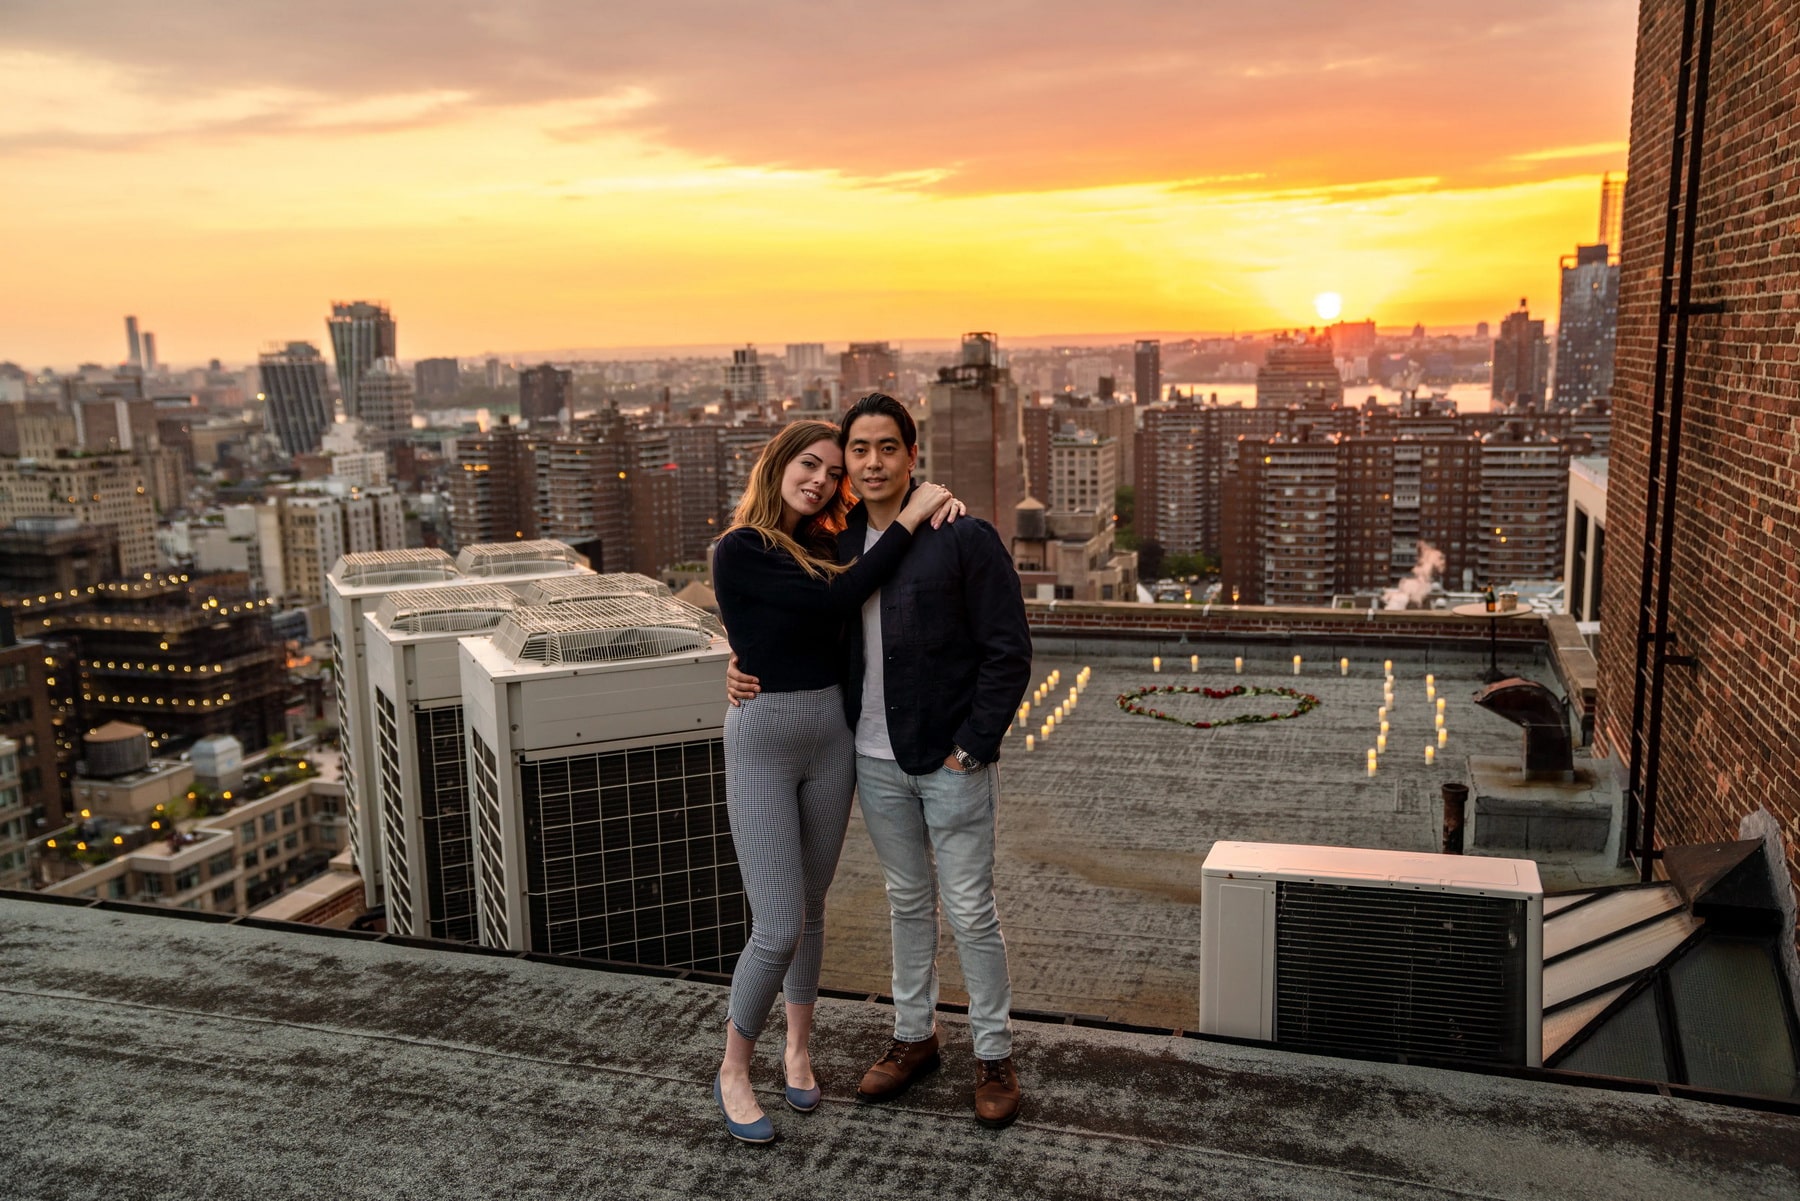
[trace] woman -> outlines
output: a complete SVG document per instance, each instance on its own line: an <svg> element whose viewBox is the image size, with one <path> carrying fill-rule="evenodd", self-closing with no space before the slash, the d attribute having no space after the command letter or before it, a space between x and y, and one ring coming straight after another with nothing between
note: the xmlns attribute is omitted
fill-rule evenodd
<svg viewBox="0 0 1800 1201"><path fill-rule="evenodd" d="M854 740L845 718L838 680L840 629L898 566L919 523L959 506L943 487L922 483L882 539L849 568L835 562L835 540L851 501L836 426L817 420L787 425L764 449L713 560L713 584L729 640L743 670L762 679L761 695L728 711L725 728L727 799L734 842L754 924L734 973L725 1051L714 1092L731 1135L745 1142L772 1142L774 1129L755 1098L749 1075L752 1052L778 990L786 999L785 1093L789 1106L808 1113L820 1102L808 1046L822 953L825 899L844 840L855 780Z"/></svg>

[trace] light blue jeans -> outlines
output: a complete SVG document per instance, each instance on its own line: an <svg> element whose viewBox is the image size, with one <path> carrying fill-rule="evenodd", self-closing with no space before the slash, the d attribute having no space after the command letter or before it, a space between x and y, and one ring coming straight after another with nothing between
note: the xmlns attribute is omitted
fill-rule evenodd
<svg viewBox="0 0 1800 1201"><path fill-rule="evenodd" d="M896 1038L911 1042L932 1034L938 994L937 964L939 899L951 927L970 1000L969 1016L975 1054L984 1061L1011 1056L1011 991L1006 949L993 892L997 767L992 764L969 774L942 768L926 776L910 776L893 761L857 755L858 794L865 824L884 871L891 921Z"/></svg>

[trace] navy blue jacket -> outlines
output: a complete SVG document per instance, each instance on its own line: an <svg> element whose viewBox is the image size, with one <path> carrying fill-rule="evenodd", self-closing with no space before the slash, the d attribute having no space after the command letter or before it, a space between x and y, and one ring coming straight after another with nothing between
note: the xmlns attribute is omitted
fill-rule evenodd
<svg viewBox="0 0 1800 1201"><path fill-rule="evenodd" d="M908 553L880 591L887 727L898 765L911 776L937 771L956 745L987 764L998 759L1001 740L1030 682L1032 651L1020 581L1009 554L992 525L967 515L936 529L921 523ZM846 672L843 692L847 719L854 730L860 718L864 676L864 653L860 622L852 618L845 636ZM849 512L847 528L838 536L838 561L847 563L863 553L868 529L867 508L860 503Z"/></svg>

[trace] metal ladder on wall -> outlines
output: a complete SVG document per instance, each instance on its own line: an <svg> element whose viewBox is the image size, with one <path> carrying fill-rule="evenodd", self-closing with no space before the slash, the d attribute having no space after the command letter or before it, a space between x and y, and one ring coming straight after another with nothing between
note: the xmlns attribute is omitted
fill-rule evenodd
<svg viewBox="0 0 1800 1201"><path fill-rule="evenodd" d="M1626 822L1627 846L1643 881L1650 881L1661 852L1655 839L1661 728L1667 668L1697 666L1694 655L1673 653L1678 638L1670 626L1669 611L1690 317L1724 312L1722 301L1696 302L1692 296L1692 277L1716 0L1685 0L1671 149L1648 450L1644 550L1638 602Z"/></svg>

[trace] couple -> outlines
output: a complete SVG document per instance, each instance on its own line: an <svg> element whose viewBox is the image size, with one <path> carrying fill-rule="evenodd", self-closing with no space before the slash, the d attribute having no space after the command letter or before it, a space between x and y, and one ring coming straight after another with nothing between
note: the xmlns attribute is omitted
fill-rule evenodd
<svg viewBox="0 0 1800 1201"><path fill-rule="evenodd" d="M877 393L855 402L837 427L816 420L790 424L767 445L714 556L713 584L735 658L725 732L727 807L754 928L733 976L724 1058L714 1088L730 1134L746 1142L769 1142L775 1135L750 1082L751 1053L779 990L786 1001L785 1095L792 1109L810 1113L822 1096L810 1064L809 1039L823 948L824 904L845 836L853 789L883 868L891 914L895 1032L892 1044L863 1076L856 1094L868 1102L889 1099L940 1064L935 1015L939 895L957 940L976 1057L975 1114L985 1126L1005 1126L1017 1115L1021 1090L1011 1062L1010 980L992 887L998 747L1029 681L1031 649L1018 577L995 531L937 485L912 483L918 440L913 418L897 400Z"/></svg>

